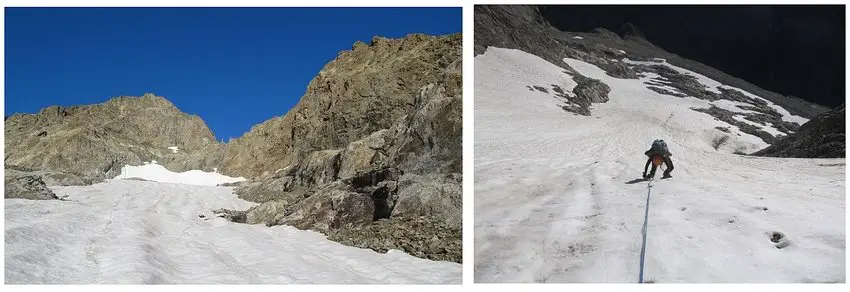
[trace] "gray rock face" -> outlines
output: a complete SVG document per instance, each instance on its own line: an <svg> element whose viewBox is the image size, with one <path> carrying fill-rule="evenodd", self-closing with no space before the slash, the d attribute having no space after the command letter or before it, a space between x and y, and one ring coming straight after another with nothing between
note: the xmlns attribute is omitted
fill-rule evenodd
<svg viewBox="0 0 850 292"><path fill-rule="evenodd" d="M799 127L797 132L781 139L771 146L752 154L758 156L779 157L816 158L844 158L846 154L846 145L845 104L842 105L830 111L820 115Z"/></svg>
<svg viewBox="0 0 850 292"><path fill-rule="evenodd" d="M327 232L333 229L342 229L356 227L370 224L373 220L375 209L374 201L368 195L331 188L327 188L300 202L293 212L275 223L294 226L300 229L310 229L322 232Z"/></svg>
<svg viewBox="0 0 850 292"><path fill-rule="evenodd" d="M292 193L294 177L290 176L268 176L266 177L253 178L243 182L235 188L235 192L239 198L249 201L259 203L275 200L285 200L288 202L295 202L305 197L303 193Z"/></svg>
<svg viewBox="0 0 850 292"><path fill-rule="evenodd" d="M606 84L598 80L585 77L581 75L575 75L572 79L578 83L573 90L576 96L567 98L571 103L562 107L564 110L587 116L590 116L590 107L592 103L603 103L609 101L608 94L610 91L610 87Z"/></svg>
<svg viewBox="0 0 850 292"><path fill-rule="evenodd" d="M398 198L392 211L392 217L401 217L414 218L422 216L439 220L446 223L448 227L460 229L462 225L462 178L458 175L451 175L447 177L423 177L415 175L406 175L401 177L398 188Z"/></svg>
<svg viewBox="0 0 850 292"><path fill-rule="evenodd" d="M6 169L4 176L4 181L5 185L4 190L4 198L19 198L35 200L43 200L60 199L47 186L40 176L34 174L11 169Z"/></svg>
<svg viewBox="0 0 850 292"><path fill-rule="evenodd" d="M459 35L446 37L426 37L413 35L401 40L374 39L372 45L357 43L352 51L343 53L316 77L298 106L281 118L276 118L257 126L243 137L228 144L222 171L253 177L236 188L238 196L261 204L245 211L230 211L232 220L255 224L278 225L283 224L330 234L363 234L356 230L373 230L377 224L390 228L399 228L430 239L440 232L439 238L458 241L440 243L450 249L460 246L461 199L462 139L461 43ZM392 237L379 242L358 237L357 243L346 236L344 243L381 251L386 246L402 246L410 238ZM460 251L447 257L436 255L447 250L424 245L408 246L417 257L460 260ZM411 216L423 218L434 224L408 224L399 222ZM437 223L455 228L427 229ZM393 234L412 234L386 230ZM442 233L458 232L450 236Z"/></svg>
<svg viewBox="0 0 850 292"><path fill-rule="evenodd" d="M296 106L284 116L272 119L254 127L250 132L228 144L219 171L228 175L254 177L272 173L277 169L296 164L312 152L318 150L340 149L377 131L389 128L393 123L411 110L418 91L427 84L441 84L450 96L460 95L461 91L461 65L462 39L459 34L444 36L430 36L415 34L399 39L373 38L372 44L357 43L352 50L343 52L333 61L327 64L310 83L305 94Z"/></svg>
<svg viewBox="0 0 850 292"><path fill-rule="evenodd" d="M246 211L246 223L251 224L264 224L268 226L274 225L277 222L287 213L287 208L291 206L287 201L268 201L266 202L251 208Z"/></svg>
<svg viewBox="0 0 850 292"><path fill-rule="evenodd" d="M82 177L76 174L52 170L35 170L23 167L11 165L5 165L5 170L16 170L20 172L25 172L31 175L38 176L44 181L47 186L79 186L88 185L99 182L101 180L91 179L86 177Z"/></svg>
<svg viewBox="0 0 850 292"><path fill-rule="evenodd" d="M382 164L386 159L387 155L388 141L389 137L387 137L388 130L384 129L375 132L363 139L350 143L343 152L341 163L340 161L339 177L345 178L353 176L357 173L371 169L373 165Z"/></svg>
<svg viewBox="0 0 850 292"><path fill-rule="evenodd" d="M141 97L118 97L101 104L69 107L54 106L46 108L35 114L15 114L5 120L5 164L40 170L60 171L91 179L111 178L118 174L123 165L141 165L144 161L156 160L171 171L185 171L191 169L212 170L217 164L221 151L221 147L203 121L198 116L191 116L181 112L163 97L147 94ZM176 154L167 148L173 146L180 147Z"/></svg>
<svg viewBox="0 0 850 292"><path fill-rule="evenodd" d="M542 16L537 7L524 5L475 5L474 10L474 52L476 56L484 53L489 46L512 49L518 49L540 57L555 65L564 67L563 58L567 56L562 45L557 42L552 34L559 31L551 26Z"/></svg>
<svg viewBox="0 0 850 292"><path fill-rule="evenodd" d="M414 102L414 108L404 117L395 123L387 135L393 138L389 148L390 161L406 172L422 174L445 173L462 173L462 96L458 93L453 95L443 86L431 84L421 88Z"/></svg>
<svg viewBox="0 0 850 292"><path fill-rule="evenodd" d="M336 181L340 165L340 150L322 150L313 152L296 167L297 171L294 175L294 182L300 186L308 188L313 186L320 185Z"/></svg>
<svg viewBox="0 0 850 292"><path fill-rule="evenodd" d="M334 230L329 233L328 238L344 244L363 248L367 248L384 253L391 249L400 250L418 257L441 261L449 261L462 263L462 241L461 230L439 220L426 217L417 217L415 218L399 218L391 220L379 220L372 224L355 228Z"/></svg>
<svg viewBox="0 0 850 292"><path fill-rule="evenodd" d="M708 114L712 116L716 119L738 127L740 131L759 137L766 143L770 144L775 143L776 137L758 127L745 122L739 121L733 118L739 113L734 112L712 105L708 108L692 108L692 110Z"/></svg>

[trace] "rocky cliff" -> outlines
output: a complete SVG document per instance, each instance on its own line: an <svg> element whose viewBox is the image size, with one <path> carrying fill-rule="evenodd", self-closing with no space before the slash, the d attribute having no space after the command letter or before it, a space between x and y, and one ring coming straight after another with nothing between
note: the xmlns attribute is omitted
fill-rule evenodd
<svg viewBox="0 0 850 292"><path fill-rule="evenodd" d="M813 119L799 127L798 131L779 140L771 146L752 154L756 156L777 157L816 158L844 158L846 154L846 137L845 104L842 105L830 111L817 116Z"/></svg>
<svg viewBox="0 0 850 292"><path fill-rule="evenodd" d="M343 243L378 250L399 249L420 257L461 262L462 178L462 53L461 34L440 37L415 35L395 40L374 37L371 44L356 43L351 51L342 52L337 59L328 64L310 84L307 92L298 105L285 115L257 126L244 136L228 144L221 172L252 177L236 189L239 197L262 204L248 210L223 210L224 215L234 221L255 224L278 225L283 224L322 232Z"/></svg>
<svg viewBox="0 0 850 292"><path fill-rule="evenodd" d="M5 119L5 164L37 170L66 172L89 180L110 178L120 173L121 167L125 165L140 165L144 162L154 160L173 171L184 171L192 169L212 170L219 162L222 148L201 118L181 112L165 98L151 94L140 97L118 97L101 104L69 107L53 106L46 108L35 114L15 114Z"/></svg>
<svg viewBox="0 0 850 292"><path fill-rule="evenodd" d="M351 50L341 52L336 59L326 65L310 83L305 94L297 105L283 116L271 119L254 127L243 136L229 143L224 155L220 171L226 175L252 177L272 173L278 170L295 165L316 150L341 148L376 131L389 128L396 120L412 110L418 90L429 84L442 84L449 96L459 95L462 89L460 82L460 63L462 38L459 34L441 37L413 34L401 39L373 38L369 44L357 41ZM446 72L452 66L458 72Z"/></svg>

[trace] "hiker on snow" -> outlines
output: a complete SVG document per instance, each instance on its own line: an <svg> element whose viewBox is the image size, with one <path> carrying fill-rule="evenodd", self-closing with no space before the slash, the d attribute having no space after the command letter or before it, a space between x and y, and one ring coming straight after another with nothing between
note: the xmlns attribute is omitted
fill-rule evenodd
<svg viewBox="0 0 850 292"><path fill-rule="evenodd" d="M670 174L674 167L670 158L671 154L668 149L666 144L663 140L659 139L654 141L650 149L644 153L648 156L648 157L643 174L644 179L654 178L656 170L662 163L665 164L666 168L663 174L662 179L671 177ZM652 168L648 176L646 172L647 168L652 163Z"/></svg>

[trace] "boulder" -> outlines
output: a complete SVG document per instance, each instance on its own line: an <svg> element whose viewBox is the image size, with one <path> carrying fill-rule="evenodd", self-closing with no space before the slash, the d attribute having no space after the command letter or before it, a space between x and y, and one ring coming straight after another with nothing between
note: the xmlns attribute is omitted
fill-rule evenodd
<svg viewBox="0 0 850 292"><path fill-rule="evenodd" d="M4 192L4 198L20 198L34 200L44 200L59 199L52 190L50 190L40 176L30 173L7 169L4 174Z"/></svg>

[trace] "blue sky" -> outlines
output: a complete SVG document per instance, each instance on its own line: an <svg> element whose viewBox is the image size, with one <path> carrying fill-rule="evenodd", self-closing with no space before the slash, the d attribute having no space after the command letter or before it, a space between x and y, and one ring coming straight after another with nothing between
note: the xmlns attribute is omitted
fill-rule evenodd
<svg viewBox="0 0 850 292"><path fill-rule="evenodd" d="M341 50L350 50L355 40L369 42L373 36L400 37L410 33L445 34L462 32L461 8L5 8L5 113L33 113L52 104L65 106L99 103L115 96L140 96L148 91L166 97L182 111L202 117L219 140L239 137L254 125L273 117L285 114L303 95L309 82L326 63L334 59Z"/></svg>

